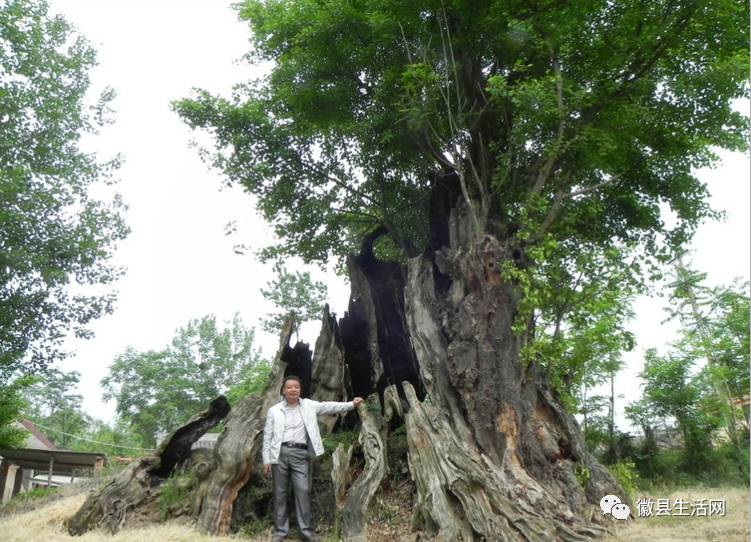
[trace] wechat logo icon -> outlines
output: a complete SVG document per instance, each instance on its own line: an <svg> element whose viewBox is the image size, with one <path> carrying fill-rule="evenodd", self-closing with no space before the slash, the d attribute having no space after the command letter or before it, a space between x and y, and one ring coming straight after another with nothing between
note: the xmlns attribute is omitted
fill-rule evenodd
<svg viewBox="0 0 751 542"><path fill-rule="evenodd" d="M613 495L605 495L600 502L600 507L603 512L603 516L609 514L617 520L624 520L628 518L630 514L630 510L629 506L621 502L620 497Z"/></svg>

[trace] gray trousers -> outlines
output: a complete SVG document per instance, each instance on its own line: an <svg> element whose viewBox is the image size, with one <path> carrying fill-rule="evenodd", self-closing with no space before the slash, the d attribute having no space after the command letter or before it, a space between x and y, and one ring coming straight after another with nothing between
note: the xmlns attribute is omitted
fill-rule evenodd
<svg viewBox="0 0 751 542"><path fill-rule="evenodd" d="M311 524L310 487L310 462L307 450L282 446L277 464L272 464L274 519L274 527L275 535L279 537L286 537L289 532L289 523L287 513L287 494L288 482L291 477L294 494L296 515L299 528L305 540L315 535Z"/></svg>

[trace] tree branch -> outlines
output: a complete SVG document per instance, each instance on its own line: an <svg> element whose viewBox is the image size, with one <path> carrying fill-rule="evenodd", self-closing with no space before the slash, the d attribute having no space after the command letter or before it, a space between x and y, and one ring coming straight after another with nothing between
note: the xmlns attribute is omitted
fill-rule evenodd
<svg viewBox="0 0 751 542"><path fill-rule="evenodd" d="M564 200L590 193L595 191L614 182L616 178L611 178L596 185L572 192L566 193L561 189L557 192L550 208L538 231L529 238L529 243L533 243L539 240L548 230L558 216L562 204ZM568 173L566 180L571 176Z"/></svg>
<svg viewBox="0 0 751 542"><path fill-rule="evenodd" d="M372 204L377 206L378 204L372 197L350 186L345 182L318 168L316 165L306 161L299 157L298 156L299 164L302 168L307 169L326 179L352 194L357 196Z"/></svg>
<svg viewBox="0 0 751 542"><path fill-rule="evenodd" d="M559 119L557 129L557 134L552 146L553 151L539 171L537 178L529 194L531 196L538 194L542 191L543 186L550 176L554 166L559 158L564 134L564 128L565 110L563 100L563 89L562 76L559 61L557 55L548 42L549 55L556 81L556 99Z"/></svg>

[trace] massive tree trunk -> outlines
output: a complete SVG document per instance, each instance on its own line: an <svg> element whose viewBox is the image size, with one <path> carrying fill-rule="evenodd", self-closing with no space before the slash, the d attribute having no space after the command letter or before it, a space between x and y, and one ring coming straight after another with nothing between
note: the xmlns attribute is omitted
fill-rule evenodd
<svg viewBox="0 0 751 542"><path fill-rule="evenodd" d="M358 442L349 447L341 445L333 455L331 494L340 512L344 540L365 540L368 505L388 470L386 445L389 429L406 424L410 471L417 490L413 524L429 537L444 540L584 540L603 534L606 523L597 505L604 495L615 494L627 499L610 474L588 452L576 420L566 412L535 365L524 366L519 356L525 337L512 331L521 300L519 288L502 271L506 262L521 263L519 250L491 235L479 235L450 182L437 182L431 200L430 251L409 260L406 266L376 259L372 243L387 230L380 228L365 238L360 253L347 261L352 288L348 310L338 323L326 307L313 361L305 343L289 348L290 324L283 331L271 381L263 397L243 399L231 411L211 462L193 493L193 510L202 531L221 535L254 514L249 488L264 483L259 475L259 452L266 411L279 397L280 382L285 374L295 374L303 378L303 392L319 400L346 400L356 396L370 397L356 415L322 420L323 434L342 428L361 427Z"/></svg>
<svg viewBox="0 0 751 542"><path fill-rule="evenodd" d="M406 292L408 324L429 401L420 402L408 388L406 418L411 470L418 487L417 511L427 531L447 540L485 538L505 540L581 540L602 532L591 524L599 515L595 505L605 494L622 494L612 478L586 450L581 433L575 421L557 401L534 366L523 367L518 356L522 341L511 330L519 299L514 287L500 275L499 264L509 258L506 249L494 238L486 235L476 246L443 250L438 268L451 279L451 285L443 295L436 289L433 265L429 257L410 260ZM576 472L589 473L584 486L577 477Z"/></svg>
<svg viewBox="0 0 751 542"><path fill-rule="evenodd" d="M476 232L455 186L447 178L437 181L431 202L431 253L409 260L404 295L408 330L417 360L426 398L422 402L408 385L406 391L408 406L405 413L410 454L410 469L418 491L416 513L427 531L445 540L484 538L504 540L579 540L600 534L601 513L596 505L605 494L618 494L627 499L611 475L588 453L578 424L551 392L543 373L533 364L525 367L519 355L526 336L512 331L521 300L519 287L501 272L507 262L523 266L523 255L508 242Z"/></svg>

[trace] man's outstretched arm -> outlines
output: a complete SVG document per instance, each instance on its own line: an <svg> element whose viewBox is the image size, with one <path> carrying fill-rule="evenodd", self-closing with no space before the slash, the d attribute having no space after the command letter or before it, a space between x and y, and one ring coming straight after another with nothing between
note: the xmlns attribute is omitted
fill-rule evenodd
<svg viewBox="0 0 751 542"><path fill-rule="evenodd" d="M354 409L364 401L361 397L356 397L350 402L331 402L333 401L316 402L316 411L318 415L335 414L349 411Z"/></svg>

